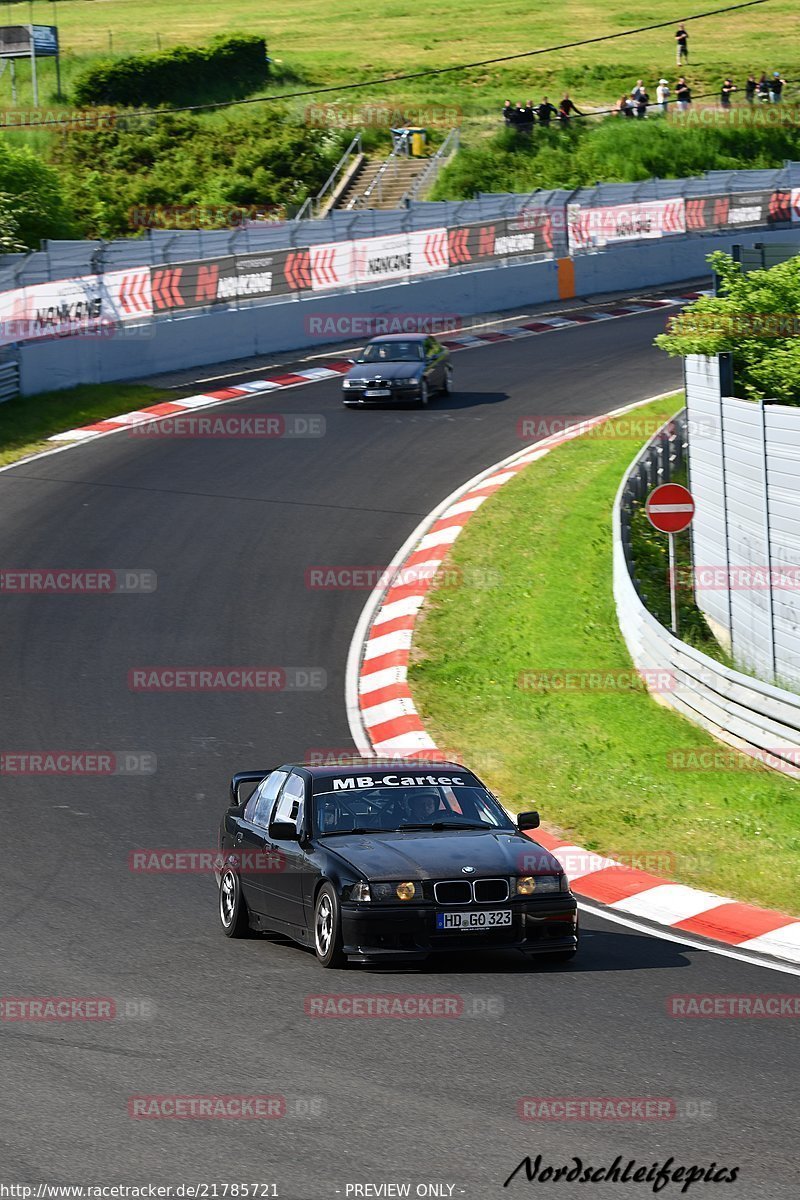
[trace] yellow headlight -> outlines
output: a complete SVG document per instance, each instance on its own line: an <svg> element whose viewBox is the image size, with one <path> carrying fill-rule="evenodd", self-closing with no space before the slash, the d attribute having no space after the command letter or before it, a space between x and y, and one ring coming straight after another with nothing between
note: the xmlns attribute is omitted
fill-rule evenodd
<svg viewBox="0 0 800 1200"><path fill-rule="evenodd" d="M526 877L518 877L516 887L517 894L524 895L532 895L535 889L535 878L530 876Z"/></svg>
<svg viewBox="0 0 800 1200"><path fill-rule="evenodd" d="M400 882L396 888L396 895L401 900L409 900L413 899L416 893L416 886L414 882Z"/></svg>

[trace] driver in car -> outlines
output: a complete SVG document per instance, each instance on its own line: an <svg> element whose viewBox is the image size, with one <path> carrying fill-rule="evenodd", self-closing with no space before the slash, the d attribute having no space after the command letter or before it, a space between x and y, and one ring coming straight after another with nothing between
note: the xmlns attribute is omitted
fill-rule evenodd
<svg viewBox="0 0 800 1200"><path fill-rule="evenodd" d="M403 820L403 824L425 824L431 822L440 810L440 798L436 789L422 789L424 790L409 793L405 799L405 814Z"/></svg>

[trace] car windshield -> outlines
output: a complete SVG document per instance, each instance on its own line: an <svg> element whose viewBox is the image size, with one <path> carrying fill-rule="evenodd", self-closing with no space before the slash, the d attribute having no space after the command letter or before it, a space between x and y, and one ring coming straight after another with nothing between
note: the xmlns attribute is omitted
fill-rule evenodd
<svg viewBox="0 0 800 1200"><path fill-rule="evenodd" d="M422 342L412 341L376 341L368 344L364 349L359 359L360 362L416 362L424 359L424 351Z"/></svg>
<svg viewBox="0 0 800 1200"><path fill-rule="evenodd" d="M513 830L514 826L501 808L485 789L472 786L416 786L399 786L366 788L347 792L337 791L318 793L314 799L316 828L320 835L360 832L390 832L406 830L495 829Z"/></svg>

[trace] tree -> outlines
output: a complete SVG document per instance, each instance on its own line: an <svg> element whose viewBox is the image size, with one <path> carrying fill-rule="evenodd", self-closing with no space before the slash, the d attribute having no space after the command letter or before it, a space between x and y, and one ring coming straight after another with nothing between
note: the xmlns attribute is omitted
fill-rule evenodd
<svg viewBox="0 0 800 1200"><path fill-rule="evenodd" d="M735 392L744 400L771 399L787 405L800 405L800 255L769 269L746 272L727 254L716 252L707 258L721 281L720 296L700 298L671 320L669 330L655 339L656 344L671 356L733 354Z"/></svg>

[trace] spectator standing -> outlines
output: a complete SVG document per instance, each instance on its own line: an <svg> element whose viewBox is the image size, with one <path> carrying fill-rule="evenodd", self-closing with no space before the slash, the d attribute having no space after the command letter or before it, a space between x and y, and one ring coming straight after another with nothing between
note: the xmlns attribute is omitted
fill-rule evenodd
<svg viewBox="0 0 800 1200"><path fill-rule="evenodd" d="M757 84L757 92L760 102L768 102L770 94L770 86L765 73L762 74Z"/></svg>
<svg viewBox="0 0 800 1200"><path fill-rule="evenodd" d="M688 111L692 103L691 90L684 76L680 76L676 86L676 97L680 111Z"/></svg>
<svg viewBox="0 0 800 1200"><path fill-rule="evenodd" d="M639 91L638 97L636 100L636 115L638 119L646 119L649 102L649 96L645 88L643 86Z"/></svg>
<svg viewBox="0 0 800 1200"><path fill-rule="evenodd" d="M755 78L753 74L751 74L746 81L745 90L746 102L753 105L757 87L757 85Z"/></svg>
<svg viewBox="0 0 800 1200"><path fill-rule="evenodd" d="M502 112L506 125L510 125L514 123L516 110L509 99L504 101Z"/></svg>
<svg viewBox="0 0 800 1200"><path fill-rule="evenodd" d="M739 90L728 77L723 82L721 89L720 98L721 106L725 109L730 109L731 105L731 94Z"/></svg>
<svg viewBox="0 0 800 1200"><path fill-rule="evenodd" d="M520 126L523 131L528 132L532 130L535 123L535 108L532 100L529 100L521 111Z"/></svg>
<svg viewBox="0 0 800 1200"><path fill-rule="evenodd" d="M668 80L662 77L659 81L656 91L657 101L661 112L666 114L668 106L670 91Z"/></svg>
<svg viewBox="0 0 800 1200"><path fill-rule="evenodd" d="M551 124L551 118L558 115L558 109L550 103L547 96L544 96L536 111L540 125L547 127Z"/></svg>
<svg viewBox="0 0 800 1200"><path fill-rule="evenodd" d="M565 125L569 123L570 118L573 113L578 116L586 115L578 110L569 96L568 92L565 92L560 102L559 107L558 114L560 122Z"/></svg>
<svg viewBox="0 0 800 1200"><path fill-rule="evenodd" d="M675 35L676 45L676 65L680 66L683 60L688 63L688 41L689 37L688 33L685 29L684 23L681 23Z"/></svg>
<svg viewBox="0 0 800 1200"><path fill-rule="evenodd" d="M772 103L781 103L782 91L786 83L778 71L775 71L769 84L769 98Z"/></svg>
<svg viewBox="0 0 800 1200"><path fill-rule="evenodd" d="M644 89L644 85L643 80L639 79L636 85L631 94L634 101L638 102L640 94Z"/></svg>

